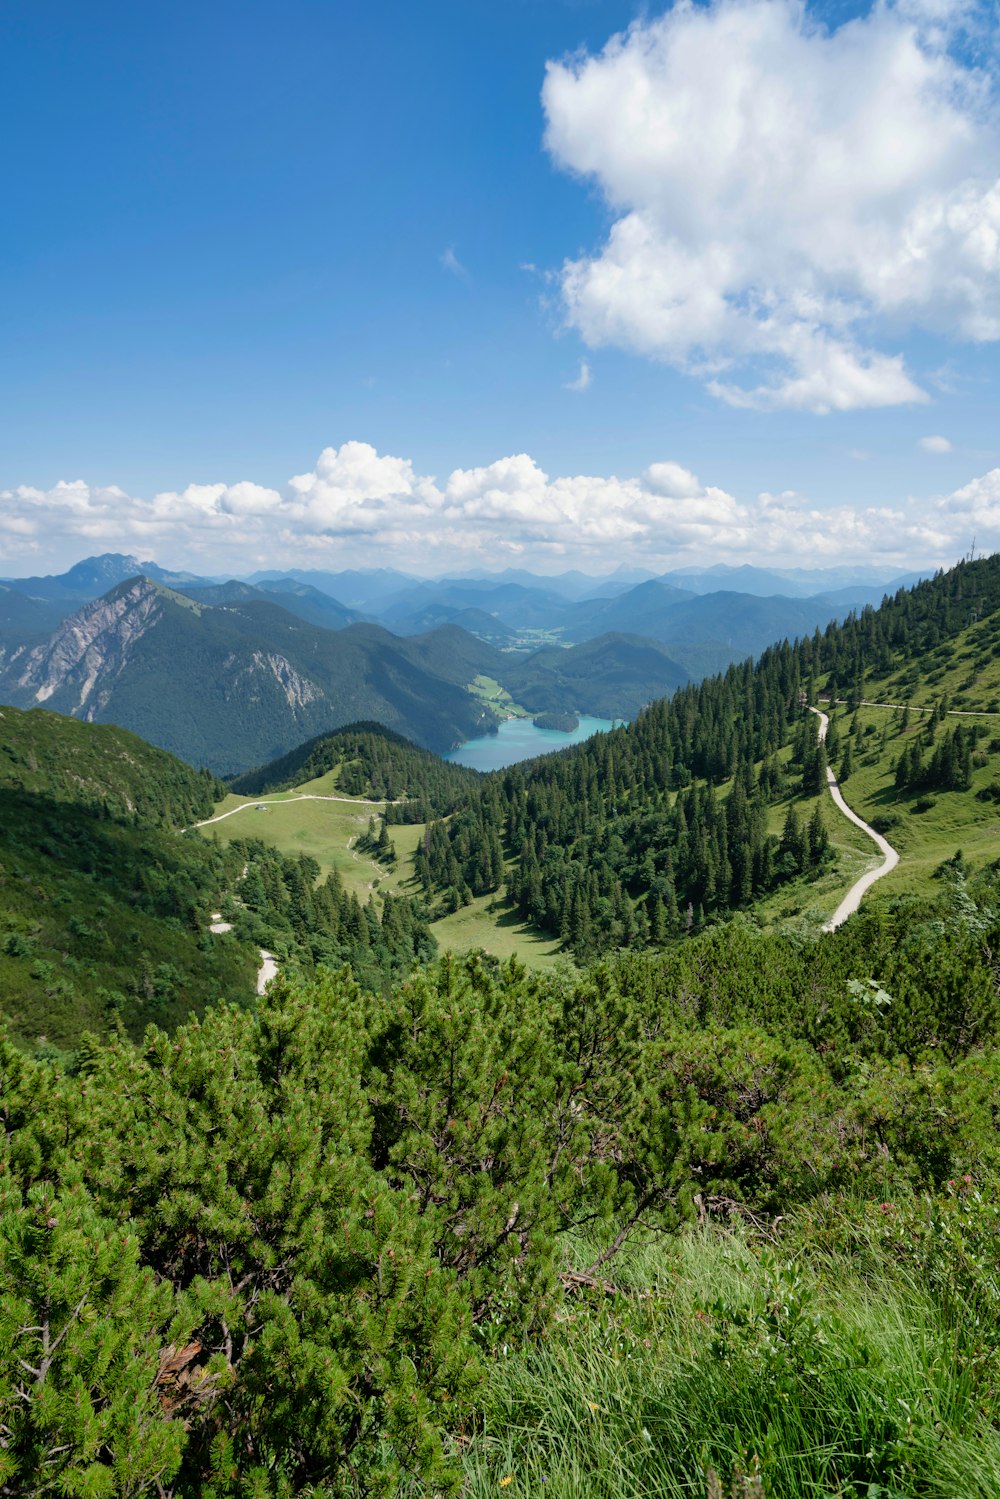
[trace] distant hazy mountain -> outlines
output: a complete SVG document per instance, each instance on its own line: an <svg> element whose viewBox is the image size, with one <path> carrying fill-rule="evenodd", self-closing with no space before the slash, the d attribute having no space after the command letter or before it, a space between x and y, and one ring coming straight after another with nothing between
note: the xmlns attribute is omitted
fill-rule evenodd
<svg viewBox="0 0 1000 1499"><path fill-rule="evenodd" d="M760 654L768 645L812 633L817 626L825 627L836 611L826 601L777 597L759 598L745 593L717 592L673 605L649 632L662 642L697 677L726 668L729 663Z"/></svg>
<svg viewBox="0 0 1000 1499"><path fill-rule="evenodd" d="M498 647L511 646L516 640L518 633L500 619L478 608L458 608L444 604L433 603L394 620L393 627L395 633L405 636L419 634L443 624L452 624Z"/></svg>
<svg viewBox="0 0 1000 1499"><path fill-rule="evenodd" d="M270 603L276 602L297 617L325 629L339 629L361 621L362 617L358 612L347 608L329 595L293 579L283 579L272 581L263 581L255 586L245 582L233 580L223 584L199 584L195 586L185 586L175 590L196 601L210 605L257 602Z"/></svg>
<svg viewBox="0 0 1000 1499"><path fill-rule="evenodd" d="M140 575L168 584L200 581L195 574L168 571L151 562L143 562L131 555L108 553L82 560L62 574L6 580L21 592L36 598L60 602L82 602L101 596L117 584Z"/></svg>
<svg viewBox="0 0 1000 1499"><path fill-rule="evenodd" d="M610 595L655 575L640 569L619 569L613 574L599 578L573 569L559 574L536 574L524 569L508 568L498 572L477 571L448 574L435 581L444 584L452 584L491 588L512 584L556 594L572 602L593 595L606 593Z"/></svg>
<svg viewBox="0 0 1000 1499"><path fill-rule="evenodd" d="M668 696L690 679L688 672L654 641L618 634L608 634L571 648L546 647L506 667L502 680L516 701L534 712L576 710L606 718L633 717L652 699Z"/></svg>
<svg viewBox="0 0 1000 1499"><path fill-rule="evenodd" d="M909 587L927 574L911 573L899 575L872 567L837 567L825 569L764 569L748 565L735 566L717 564L707 569L685 568L663 574L661 579L698 594L723 591L743 593L761 597L779 596L804 598L833 594L843 590L857 589L864 602L879 602L885 593L894 594L900 587Z"/></svg>
<svg viewBox="0 0 1000 1499"><path fill-rule="evenodd" d="M696 595L684 594L657 578L613 599L588 601L576 605L564 629L564 638L582 642L610 629L658 640L695 678L721 670L732 662L756 655L772 643L809 634L833 620L841 621L853 610L881 603L884 588L860 585L825 594L795 598L781 595L758 596L749 591L715 590Z"/></svg>
<svg viewBox="0 0 1000 1499"><path fill-rule="evenodd" d="M380 603L421 581L390 568L367 570L351 569L339 572L293 569L283 571L264 571L253 574L246 580L259 586L289 580L293 580L310 586L339 600L347 607L368 614L378 614Z"/></svg>
<svg viewBox="0 0 1000 1499"><path fill-rule="evenodd" d="M377 611L380 621L392 630L422 609L441 606L457 609L477 609L494 616L504 624L515 629L547 629L560 627L573 606L563 595L544 585L549 580L539 579L533 587L515 582L498 583L492 579L467 579L418 584L402 592Z"/></svg>
<svg viewBox="0 0 1000 1499"><path fill-rule="evenodd" d="M620 632L657 639L662 638L658 633L665 614L677 605L696 597L692 592L679 589L658 578L641 583L616 597L590 599L576 604L565 618L565 633L567 640L587 640L608 632Z"/></svg>
<svg viewBox="0 0 1000 1499"><path fill-rule="evenodd" d="M822 591L822 583L811 589L776 572L748 565L732 566L718 564L708 569L700 570L683 569L664 574L661 578L696 595L722 591L737 592L760 597L780 595L786 597L804 597L811 593Z"/></svg>
<svg viewBox="0 0 1000 1499"><path fill-rule="evenodd" d="M49 634L58 624L64 611L48 601L30 596L20 590L9 585L0 583L0 660L4 648L35 637Z"/></svg>

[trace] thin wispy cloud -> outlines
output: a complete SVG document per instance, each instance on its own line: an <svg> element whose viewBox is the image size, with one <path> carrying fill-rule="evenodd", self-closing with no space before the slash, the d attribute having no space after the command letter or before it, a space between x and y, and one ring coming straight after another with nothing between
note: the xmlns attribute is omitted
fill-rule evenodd
<svg viewBox="0 0 1000 1499"><path fill-rule="evenodd" d="M919 439L918 447L925 452L937 455L944 455L952 452L952 443L947 437L940 435L928 435Z"/></svg>
<svg viewBox="0 0 1000 1499"><path fill-rule="evenodd" d="M585 360L581 360L577 376L565 384L564 388L569 391L581 393L587 390L592 382L592 372L589 363Z"/></svg>
<svg viewBox="0 0 1000 1499"><path fill-rule="evenodd" d="M459 278L467 281L471 279L470 273L467 268L459 259L453 246L448 246L439 258L440 263L445 270Z"/></svg>

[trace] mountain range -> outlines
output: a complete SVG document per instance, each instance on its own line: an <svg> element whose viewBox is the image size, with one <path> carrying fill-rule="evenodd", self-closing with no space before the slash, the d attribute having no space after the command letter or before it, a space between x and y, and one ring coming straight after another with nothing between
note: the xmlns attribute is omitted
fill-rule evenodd
<svg viewBox="0 0 1000 1499"><path fill-rule="evenodd" d="M497 728L497 713L474 689L477 678L493 679L529 712L559 711L632 718L646 703L762 650L775 640L800 638L878 599L904 581L823 572L791 579L750 567L644 577L633 572L596 580L578 572L543 578L524 571L423 581L392 570L260 573L248 580L206 578L167 570L129 555L109 554L83 560L65 573L0 582L0 699L21 707L39 705L91 721L119 723L155 743L219 773L234 773L275 758L311 736L357 720L374 720L437 752ZM795 597L763 591L786 585ZM805 592L820 583L827 592Z"/></svg>
<svg viewBox="0 0 1000 1499"><path fill-rule="evenodd" d="M377 721L425 747L439 751L497 728L497 715L469 689L477 677L492 677L535 711L553 707L629 718L650 698L673 692L688 676L657 644L616 636L528 656L504 652L453 623L404 639L376 624L353 621L335 629L312 623L253 586L238 583L176 590L144 576L121 583L62 620L48 637L0 648L0 698L19 707L40 706L89 721L118 723L153 743L220 773L233 773L276 758L311 736L360 719ZM322 613L308 591L281 595L289 604Z"/></svg>

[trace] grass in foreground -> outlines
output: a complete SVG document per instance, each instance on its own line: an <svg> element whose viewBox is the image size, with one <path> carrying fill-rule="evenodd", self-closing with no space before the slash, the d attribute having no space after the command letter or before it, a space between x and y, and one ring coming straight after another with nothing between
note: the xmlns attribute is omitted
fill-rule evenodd
<svg viewBox="0 0 1000 1499"><path fill-rule="evenodd" d="M740 1235L691 1232L673 1246L649 1245L612 1273L634 1294L588 1301L569 1310L544 1344L529 1351L498 1349L491 1362L484 1428L464 1450L468 1495L549 1495L560 1499L727 1498L796 1499L995 1499L1000 1492L1000 1453L993 1360L981 1353L975 1311L960 1301L943 1308L917 1276L893 1265L883 1253L864 1268L857 1259L832 1253L822 1264L751 1250Z"/></svg>

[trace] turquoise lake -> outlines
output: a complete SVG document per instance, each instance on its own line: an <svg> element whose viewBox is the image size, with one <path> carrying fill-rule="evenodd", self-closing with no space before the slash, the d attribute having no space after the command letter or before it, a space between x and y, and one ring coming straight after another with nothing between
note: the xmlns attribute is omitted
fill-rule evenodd
<svg viewBox="0 0 1000 1499"><path fill-rule="evenodd" d="M598 733L610 730L615 724L610 720L581 715L577 729L570 733L538 728L530 719L511 718L501 723L496 734L479 737L468 741L446 754L443 759L485 772L503 768L519 761L535 757L579 743Z"/></svg>

